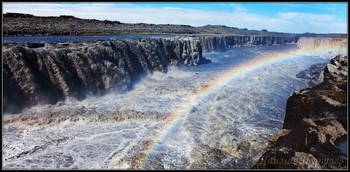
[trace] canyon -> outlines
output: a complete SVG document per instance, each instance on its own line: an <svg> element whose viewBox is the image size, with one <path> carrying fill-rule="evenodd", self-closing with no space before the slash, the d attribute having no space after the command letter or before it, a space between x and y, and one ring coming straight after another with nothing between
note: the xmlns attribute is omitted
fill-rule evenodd
<svg viewBox="0 0 350 172"><path fill-rule="evenodd" d="M311 38L306 39L302 38L298 43L299 49L311 50L319 50L333 48L345 51L330 60L329 64L322 68L323 75L322 82L307 88L296 91L289 97L286 106L286 112L283 124L282 130L271 138L268 151L262 155L258 162L252 168L271 169L347 169L347 152L346 147L340 145L347 145L347 128L348 124L347 103L347 92L348 60L346 47L348 42L335 39L325 38L321 39Z"/></svg>
<svg viewBox="0 0 350 172"><path fill-rule="evenodd" d="M3 61L4 67L4 82L8 84L4 88L4 112L20 112L23 108L45 103L54 104L69 97L73 97L81 100L88 95L101 95L107 92L113 91L117 93L126 91L132 88L133 84L143 76L154 71L159 71L166 72L169 65L173 65L177 66L182 65L190 66L204 64L211 61L202 57L202 52L213 52L226 51L233 47L250 46L268 46L277 45L296 44L298 37L245 36L226 35L216 36L207 36L203 35L198 37L152 38L133 40L121 40L91 41L76 43L10 43L4 45Z"/></svg>
<svg viewBox="0 0 350 172"><path fill-rule="evenodd" d="M322 169L347 169L347 154L342 145L347 144L347 35L327 34L291 34L233 28L224 26L211 26L195 27L184 25L126 24L118 22L80 19L71 16L49 17L38 17L28 14L8 13L4 15L4 36L45 35L93 35L157 33L175 34L169 37L126 39L115 39L69 42L3 43L3 99L4 119L3 160L5 168L14 169L190 169L276 168L281 169L309 168Z"/></svg>

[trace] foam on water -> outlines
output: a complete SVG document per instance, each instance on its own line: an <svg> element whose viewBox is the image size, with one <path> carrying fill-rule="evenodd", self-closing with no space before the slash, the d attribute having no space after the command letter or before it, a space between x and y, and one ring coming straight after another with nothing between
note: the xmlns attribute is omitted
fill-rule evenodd
<svg viewBox="0 0 350 172"><path fill-rule="evenodd" d="M75 121L63 120L49 125L29 126L20 126L21 122L5 124L3 138L4 168L24 168L69 169L73 168L86 169L134 168L155 169L222 168L248 168L261 153L266 146L268 138L281 128L284 116L285 105L288 97L293 91L307 86L307 81L294 76L314 63L328 62L331 57L324 59L311 54L307 56L299 55L259 66L233 79L228 79L216 89L200 99L195 97L210 87L227 72L248 62L257 56L280 51L293 51L296 47L290 44L289 46L257 47L248 47L236 48L231 51L220 53L205 53L205 57L211 59L214 63L180 69L171 67L167 73L155 72L141 80L131 91L121 95L110 94L99 97L90 97L80 102L71 100L52 106L39 106L28 109L26 113L46 115L50 112L65 113L73 113L80 109L84 110L78 114L87 117L97 115L93 120L79 120ZM112 120L102 121L101 116L112 116L125 112L126 114L122 120ZM128 118L136 113L135 118ZM157 118L153 117L155 113Z"/></svg>
<svg viewBox="0 0 350 172"><path fill-rule="evenodd" d="M274 79L278 81L283 81L287 79L293 83L294 76L289 73L283 73L283 71L291 72L296 69L304 65L297 64L297 66L292 65L301 60L313 63L315 59L308 57L308 59L304 60L305 57L300 56L299 52L276 52L269 52L264 55L258 55L259 57L252 60L245 57L246 62L231 65L224 65L224 69L229 66L229 71L219 72L216 80L210 81L207 87L199 91L199 93L190 97L188 101L184 102L185 106L183 108L176 111L170 116L169 121L165 123L163 128L164 132L159 135L157 135L150 148L150 153L144 161L143 168L148 168L154 166L146 164L154 150L158 150L158 147L165 144L158 144L164 141L173 140L168 137L175 137L179 132L178 127L182 124L178 121L183 121L183 119L190 119L190 122L194 121L195 124L192 131L195 135L192 137L198 140L194 141L202 144L197 138L201 136L194 130L198 129L198 125L213 123L213 125L223 126L224 130L230 127L233 124L221 125L228 120L226 118L217 121L219 114L213 115L213 109L208 110L208 105L203 106L204 111L199 114L199 118L191 119L194 113L199 111L199 107L207 102L213 104L212 96L222 90L231 90L243 87L244 89L248 87L248 90L239 91L237 95L234 93L229 95L234 97L233 101L238 99L237 103L233 103L234 106L227 108L238 114L224 113L230 117L234 116L237 117L240 125L247 123L245 118L259 119L259 116L248 116L250 115L254 115L253 110L257 109L253 106L261 102L266 110L270 106L274 107L274 105L265 101L270 95L260 98L260 96L255 96L263 94L267 91L275 90L271 82L266 83L266 85L261 85L262 87L267 85L270 88L262 88L263 92L253 92L256 90L262 90L256 87L262 82L258 79L258 83L250 80L250 77L261 78L265 81L269 81ZM227 139L218 133L215 133L213 138L207 139L216 143L213 144L204 143L211 148L222 150L227 153L232 153L237 145L227 144L232 138ZM233 79L238 81L243 80L243 82L239 82L233 85L238 86L231 89L227 89L226 85L230 85ZM247 103L247 101L239 99L242 95L245 97L252 95L249 100L254 100L252 104ZM208 130L211 132L219 129L209 127ZM255 77L264 72L267 76ZM263 114L264 118L269 117L260 111L257 115ZM209 112L209 119L202 114ZM225 100L224 105L230 103L230 101ZM295 84L290 88L295 88L299 84ZM292 67L287 71L285 66ZM249 163L248 166L239 165L239 167L249 167ZM275 114L277 109L271 109ZM220 56L224 58L229 57L225 55ZM243 108L243 111L234 108ZM207 130L202 127L198 130ZM243 58L238 56L230 58ZM208 164L200 164L208 167ZM288 85L288 82L281 82ZM239 120L242 115L243 120ZM247 85L244 83L248 80ZM217 61L225 61L221 59ZM289 64L290 60L292 60L291 64ZM213 116L213 120L211 120L211 116ZM201 124L197 122L201 120ZM184 145L191 145L189 143Z"/></svg>

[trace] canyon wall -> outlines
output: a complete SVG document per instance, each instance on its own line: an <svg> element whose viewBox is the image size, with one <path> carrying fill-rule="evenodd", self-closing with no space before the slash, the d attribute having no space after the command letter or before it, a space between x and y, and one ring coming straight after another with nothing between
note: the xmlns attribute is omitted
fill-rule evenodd
<svg viewBox="0 0 350 172"><path fill-rule="evenodd" d="M227 35L214 35L212 36L200 36L199 38L202 45L203 51L208 52L226 51L233 47L250 46L280 45L284 45L290 43L297 43L299 38L299 36L252 36L254 35L249 36Z"/></svg>
<svg viewBox="0 0 350 172"><path fill-rule="evenodd" d="M180 65L184 64L190 66L209 62L210 61L202 57L202 49L198 40L191 38L181 38L177 39L152 39L97 41L92 42L70 43L47 44L41 43L31 43L24 45L17 44L13 45L4 45L3 50L4 101L3 102L4 112L19 112L25 107L31 106L41 103L45 104L48 103L53 104L68 97L74 97L78 99L83 99L88 95L99 95L112 90L117 93L126 91L131 88L134 83L143 76L154 71L159 71L166 72L169 65Z"/></svg>
<svg viewBox="0 0 350 172"><path fill-rule="evenodd" d="M347 46L348 48L347 42L347 38L345 37L332 38L328 37L301 37L297 43L297 47L301 50L307 52L312 52L325 53L332 51L338 55L347 55Z"/></svg>
<svg viewBox="0 0 350 172"><path fill-rule="evenodd" d="M348 59L347 55L338 55L331 59L324 69L323 76L323 82L315 86L294 92L288 99L286 107L286 114L283 125L283 129L271 138L268 149L253 167L263 169L347 169L347 153L346 149L347 141L347 91ZM298 49L310 52L315 52L324 51L328 52L335 51L335 53L343 53L347 54L347 41L345 38L341 39L337 38L332 39L328 38L300 38L298 44Z"/></svg>
<svg viewBox="0 0 350 172"><path fill-rule="evenodd" d="M151 39L96 41L76 43L60 43L56 44L40 43L15 44L4 45L3 50L4 96L3 105L5 112L19 112L25 107L32 106L38 104L53 104L68 97L74 97L80 100L84 99L88 95L96 95L103 94L110 91L123 92L131 88L134 83L145 75L156 70L166 72L169 65L186 65L190 66L210 62L202 56L202 52L225 51L235 46L278 45L283 45L289 43L296 43L299 38L295 36L291 37L253 36L218 35L206 36L202 35L197 37L184 37ZM310 42L310 40L318 40L313 38L301 39L305 42ZM308 45L299 41L298 46L303 47Z"/></svg>
<svg viewBox="0 0 350 172"><path fill-rule="evenodd" d="M268 45L283 45L287 43L296 43L297 37L246 36L222 35L216 36L182 37L153 39L97 41L96 42L66 43L50 44L46 43L30 43L24 44L5 45L3 49L4 65L4 98L3 103L5 112L19 112L25 107L29 107L38 104L53 104L68 97L74 97L80 100L84 99L88 95L100 95L112 90L117 93L126 91L131 88L134 83L145 75L156 70L166 72L169 65L184 65L191 66L211 62L202 56L202 52L221 51L225 51L232 47L239 46Z"/></svg>

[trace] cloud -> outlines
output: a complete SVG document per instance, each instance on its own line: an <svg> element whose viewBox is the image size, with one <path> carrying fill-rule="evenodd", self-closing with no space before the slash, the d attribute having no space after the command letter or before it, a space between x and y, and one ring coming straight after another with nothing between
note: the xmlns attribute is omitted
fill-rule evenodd
<svg viewBox="0 0 350 172"><path fill-rule="evenodd" d="M232 6L234 10L234 12L239 13L244 13L248 10L247 9L243 7L239 4L230 4L230 6Z"/></svg>
<svg viewBox="0 0 350 172"><path fill-rule="evenodd" d="M283 13L279 13L278 16L281 19L285 21L289 21L294 27L296 32L303 32L307 31L308 32L329 33L346 33L347 28L347 24L344 22L338 22L336 17L334 15L324 14L299 13L297 12L287 12ZM311 30L309 31L306 30Z"/></svg>
<svg viewBox="0 0 350 172"><path fill-rule="evenodd" d="M176 10L183 10L183 8L175 7L163 7L163 9Z"/></svg>
<svg viewBox="0 0 350 172"><path fill-rule="evenodd" d="M233 8L232 11L224 10L206 10L179 8L169 6L164 8L146 7L139 7L133 4L111 3L35 3L3 3L3 13L10 12L28 13L40 16L48 16L71 15L81 18L88 19L93 19L119 21L125 23L143 23L166 24L183 24L195 26L203 26L208 24L215 25L223 25L241 28L245 28L257 30L265 29L272 31L295 33L313 32L314 33L347 33L347 25L346 21L340 21L335 15L329 14L320 14L293 12L294 11L279 13L272 17L268 17L260 14L255 14L250 12L245 8L237 4L230 4Z"/></svg>
<svg viewBox="0 0 350 172"><path fill-rule="evenodd" d="M284 13L280 13L277 15L283 19L287 20L302 21L310 21L323 22L327 22L334 21L335 20L335 16L331 15L323 14L316 14L306 13L290 12L286 12Z"/></svg>

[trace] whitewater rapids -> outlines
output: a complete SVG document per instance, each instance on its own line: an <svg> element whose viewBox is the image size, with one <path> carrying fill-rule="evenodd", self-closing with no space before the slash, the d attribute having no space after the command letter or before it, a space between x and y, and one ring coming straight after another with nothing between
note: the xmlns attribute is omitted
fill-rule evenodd
<svg viewBox="0 0 350 172"><path fill-rule="evenodd" d="M3 169L10 169L152 169L203 169L250 168L262 154L268 143L268 139L282 127L287 99L294 91L308 86L308 80L296 78L296 74L316 63L327 63L333 56L329 54L325 56L307 54L264 65L234 78L195 104L190 111L176 118L170 118L178 110L188 106L189 99L199 93L201 89L208 87L213 80L220 78L225 71L232 69L264 54L284 51L288 52L297 51L296 45L285 45L287 46L241 47L226 52L204 53L204 57L210 59L213 63L192 67L171 67L167 73L154 72L137 83L132 90L124 94L117 95L113 93L98 97L90 97L80 102L72 99L52 105L43 105L30 108L19 114L4 115L3 126Z"/></svg>

